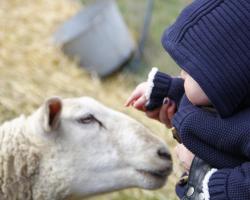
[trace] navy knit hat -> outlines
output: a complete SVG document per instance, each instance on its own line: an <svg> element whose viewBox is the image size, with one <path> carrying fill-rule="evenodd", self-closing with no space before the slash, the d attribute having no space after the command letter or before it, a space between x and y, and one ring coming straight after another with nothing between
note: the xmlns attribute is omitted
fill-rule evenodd
<svg viewBox="0 0 250 200"><path fill-rule="evenodd" d="M219 113L221 117L227 117L241 109L243 104L250 106L250 0L195 0L192 4L185 8L174 24L164 32L162 39L162 43L164 47L180 67L196 80L209 98Z"/></svg>

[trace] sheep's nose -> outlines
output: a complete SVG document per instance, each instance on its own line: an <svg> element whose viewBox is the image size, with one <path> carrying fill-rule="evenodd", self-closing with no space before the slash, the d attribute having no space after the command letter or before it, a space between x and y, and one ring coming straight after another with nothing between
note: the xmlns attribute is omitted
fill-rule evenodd
<svg viewBox="0 0 250 200"><path fill-rule="evenodd" d="M162 147L157 150L157 154L161 159L166 160L172 160L170 153L168 152L166 148Z"/></svg>

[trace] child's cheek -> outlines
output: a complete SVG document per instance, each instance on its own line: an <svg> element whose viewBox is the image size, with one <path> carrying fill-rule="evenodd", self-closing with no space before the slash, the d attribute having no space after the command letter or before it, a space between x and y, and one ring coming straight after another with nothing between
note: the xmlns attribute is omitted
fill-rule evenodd
<svg viewBox="0 0 250 200"><path fill-rule="evenodd" d="M204 106L209 105L211 104L207 96L201 88L196 81L191 78L186 78L184 84L185 93L190 102L194 105L199 105Z"/></svg>

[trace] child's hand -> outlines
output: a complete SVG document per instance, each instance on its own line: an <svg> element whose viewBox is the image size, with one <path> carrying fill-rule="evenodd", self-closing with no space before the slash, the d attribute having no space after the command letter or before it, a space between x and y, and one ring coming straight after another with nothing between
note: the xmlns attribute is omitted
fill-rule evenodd
<svg viewBox="0 0 250 200"><path fill-rule="evenodd" d="M175 152L177 156L178 160L179 159L182 166L186 172L189 172L194 156L194 154L187 149L183 144L178 144L175 148Z"/></svg>
<svg viewBox="0 0 250 200"><path fill-rule="evenodd" d="M148 83L146 82L142 82L144 83L139 84L135 89L127 100L125 104L125 106L132 106L141 111L144 111L149 118L155 119L161 122L167 126L169 128L173 127L172 126L171 121L176 111L176 104L171 100L167 98L165 102L161 107L156 109L152 111L147 111L145 107L146 107L147 100L145 96L146 91L148 86Z"/></svg>
<svg viewBox="0 0 250 200"><path fill-rule="evenodd" d="M145 96L145 95L147 88L147 82L142 82L144 83L139 84L135 89L127 100L125 104L125 106L131 106L131 105L137 109L141 111L145 111L146 110L145 107L147 100Z"/></svg>
<svg viewBox="0 0 250 200"><path fill-rule="evenodd" d="M171 121L176 111L176 106L175 102L167 98L165 101L165 102L161 107L156 109L152 111L146 111L146 115L150 118L156 119L157 120L164 124L169 128L173 127Z"/></svg>

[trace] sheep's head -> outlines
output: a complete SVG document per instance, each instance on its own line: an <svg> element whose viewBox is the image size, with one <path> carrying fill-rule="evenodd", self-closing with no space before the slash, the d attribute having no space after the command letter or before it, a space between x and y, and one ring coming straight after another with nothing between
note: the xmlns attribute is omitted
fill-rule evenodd
<svg viewBox="0 0 250 200"><path fill-rule="evenodd" d="M40 109L30 117L33 128L39 135L47 146L43 153L43 157L40 170L44 178L56 178L60 181L61 187L65 186L68 194L83 197L99 193L108 192L125 188L134 187L149 189L155 189L163 186L171 170L172 166L171 158L165 144L158 138L152 135L148 129L129 117L123 114L106 107L93 99L88 97L61 100L60 98L54 98L48 99ZM45 183L50 186L50 179ZM51 182L56 182L56 180L51 180Z"/></svg>

